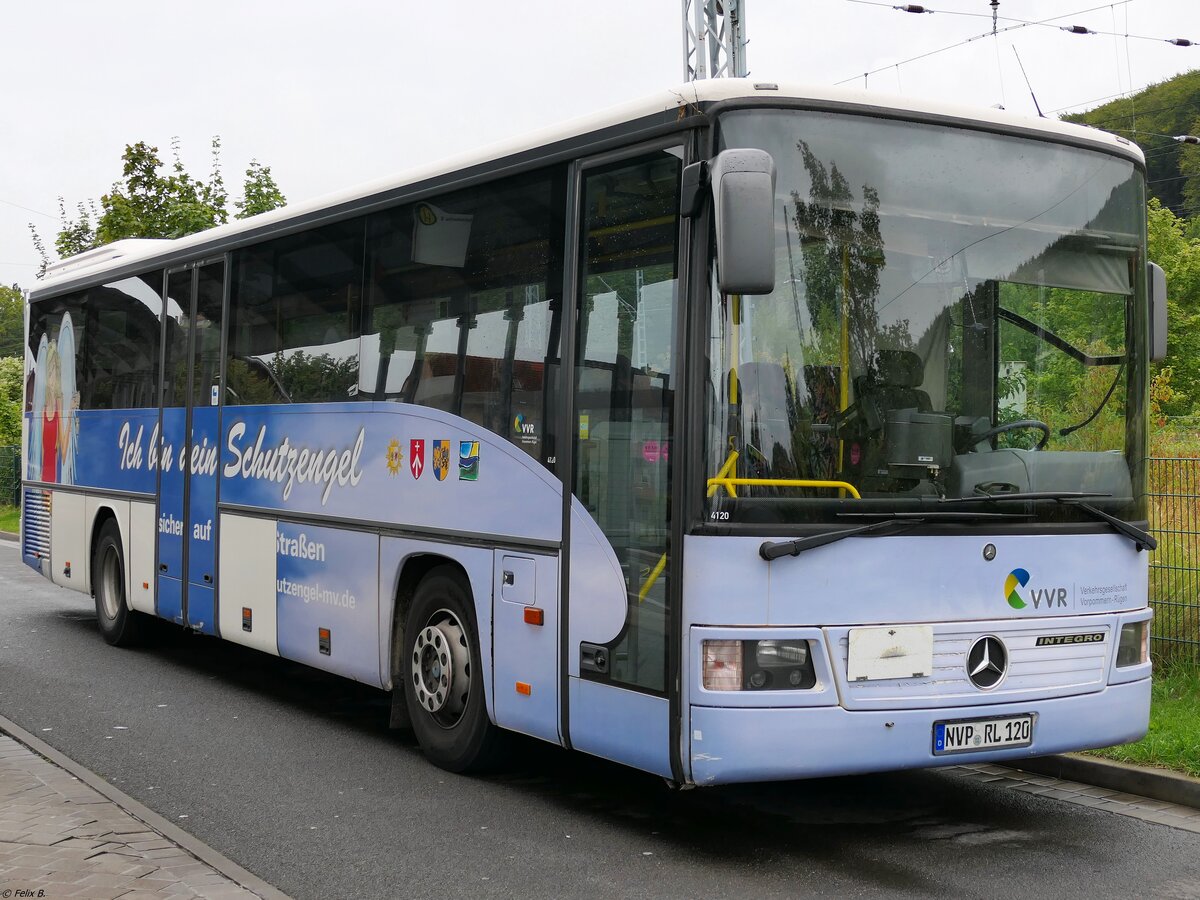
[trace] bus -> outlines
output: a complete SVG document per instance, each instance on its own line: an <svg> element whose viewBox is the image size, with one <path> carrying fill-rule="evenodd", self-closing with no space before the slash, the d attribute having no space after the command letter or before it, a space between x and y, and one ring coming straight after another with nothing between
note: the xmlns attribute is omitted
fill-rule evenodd
<svg viewBox="0 0 1200 900"><path fill-rule="evenodd" d="M392 726L410 729L433 764L459 773L497 765L511 731L629 765L682 786L823 776L1031 757L1134 740L1147 731L1150 691L1146 453L1148 364L1165 352L1165 280L1146 256L1145 163L1135 144L1098 130L905 98L729 79L694 84L400 177L169 241L121 241L59 263L30 295L22 560L58 585L93 595L101 636L115 646L147 639L151 617L390 691Z"/></svg>

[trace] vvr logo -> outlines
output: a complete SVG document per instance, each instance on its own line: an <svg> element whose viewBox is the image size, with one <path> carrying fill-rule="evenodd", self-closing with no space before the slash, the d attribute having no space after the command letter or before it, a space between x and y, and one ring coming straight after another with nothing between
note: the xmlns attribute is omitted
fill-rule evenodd
<svg viewBox="0 0 1200 900"><path fill-rule="evenodd" d="M1006 578L1004 590L1006 600L1013 609L1024 609L1029 605L1018 589L1028 586L1030 575L1026 570L1017 567ZM1063 586L1055 588L1034 588L1029 591L1029 600L1035 609L1064 608L1068 606L1066 599L1067 591Z"/></svg>
<svg viewBox="0 0 1200 900"><path fill-rule="evenodd" d="M518 414L514 419L513 425L515 434L530 436L535 433L535 427L533 423L527 422L522 414Z"/></svg>

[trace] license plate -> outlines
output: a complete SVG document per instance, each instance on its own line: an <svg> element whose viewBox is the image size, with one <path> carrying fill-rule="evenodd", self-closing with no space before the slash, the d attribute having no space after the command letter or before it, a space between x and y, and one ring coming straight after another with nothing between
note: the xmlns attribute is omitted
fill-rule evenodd
<svg viewBox="0 0 1200 900"><path fill-rule="evenodd" d="M1032 742L1033 714L1008 717L972 719L936 722L933 727L933 753L939 755L999 748L1029 746Z"/></svg>

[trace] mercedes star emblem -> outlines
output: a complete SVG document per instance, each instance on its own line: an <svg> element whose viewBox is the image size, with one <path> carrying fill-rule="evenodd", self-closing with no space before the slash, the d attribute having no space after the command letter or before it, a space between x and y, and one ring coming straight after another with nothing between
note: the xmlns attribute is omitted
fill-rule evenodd
<svg viewBox="0 0 1200 900"><path fill-rule="evenodd" d="M1004 643L996 636L987 636L979 639L972 645L967 656L967 674L973 684L981 690L989 690L997 686L1004 677L1008 666L1008 655Z"/></svg>

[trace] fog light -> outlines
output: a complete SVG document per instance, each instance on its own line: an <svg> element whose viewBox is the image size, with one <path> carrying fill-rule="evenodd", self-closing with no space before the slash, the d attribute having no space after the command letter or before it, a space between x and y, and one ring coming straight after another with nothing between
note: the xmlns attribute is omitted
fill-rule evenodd
<svg viewBox="0 0 1200 900"><path fill-rule="evenodd" d="M706 690L715 691L737 691L743 688L742 678L743 674L742 642L734 640L705 640L703 644L703 685Z"/></svg>
<svg viewBox="0 0 1200 900"><path fill-rule="evenodd" d="M1117 653L1116 666L1121 668L1143 664L1149 661L1149 621L1145 620L1139 622L1127 623L1122 626Z"/></svg>

